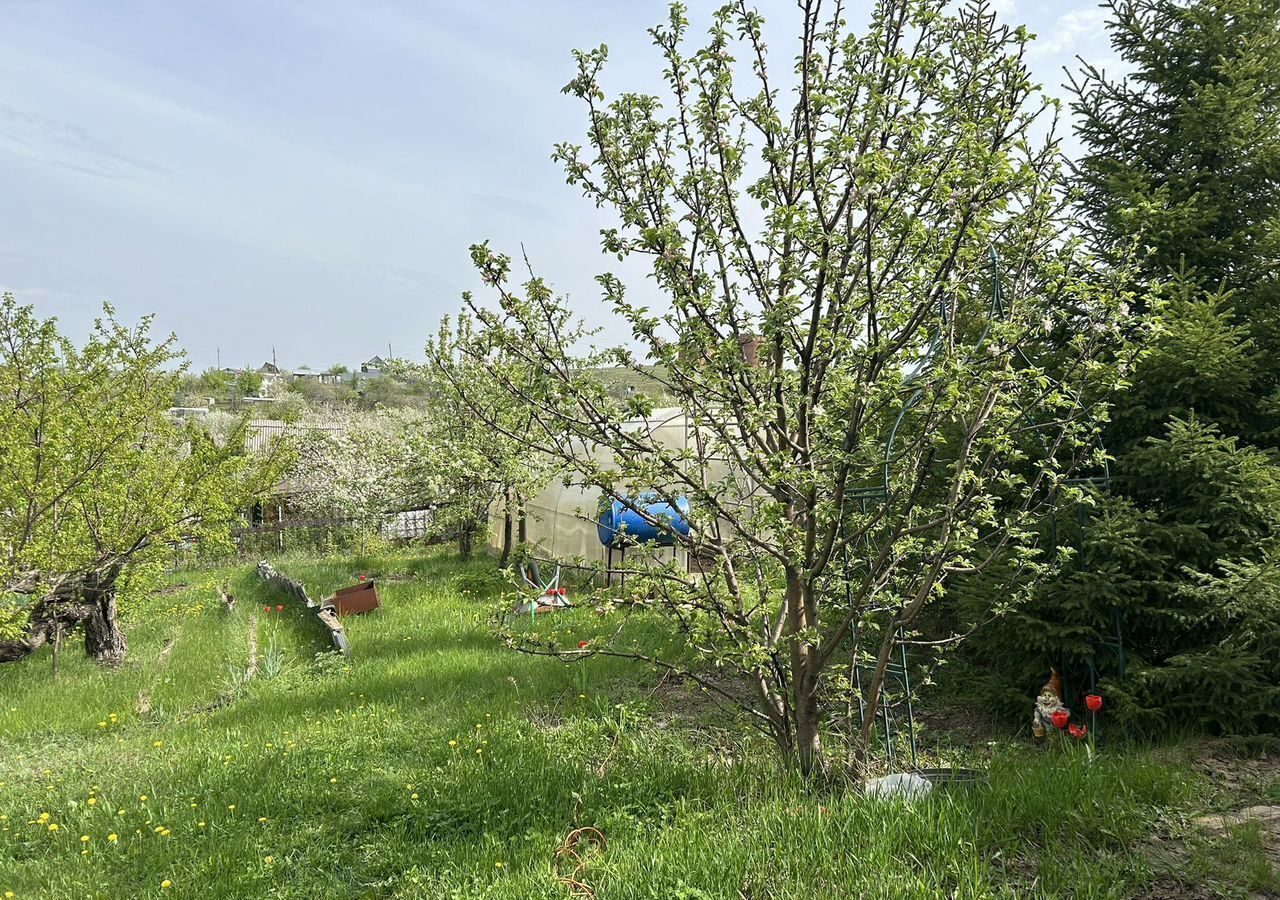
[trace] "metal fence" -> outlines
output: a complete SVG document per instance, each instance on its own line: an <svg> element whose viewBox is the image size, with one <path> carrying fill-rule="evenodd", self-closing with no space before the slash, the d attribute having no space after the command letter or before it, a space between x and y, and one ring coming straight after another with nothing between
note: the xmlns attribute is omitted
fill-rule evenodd
<svg viewBox="0 0 1280 900"><path fill-rule="evenodd" d="M282 438L291 434L304 436L313 432L338 433L344 430L338 425L291 424L281 420L255 419L248 423L245 436L246 448L249 452L261 454L266 452L275 438Z"/></svg>
<svg viewBox="0 0 1280 900"><path fill-rule="evenodd" d="M390 543L400 545L411 543L429 545L453 538L438 523L437 508L425 508L399 512L375 521L345 517L291 518L236 527L231 530L232 551L229 555L224 547L213 547L191 539L171 545L173 557L170 564L175 569L236 559L251 559L293 551L323 554L363 554L378 544Z"/></svg>

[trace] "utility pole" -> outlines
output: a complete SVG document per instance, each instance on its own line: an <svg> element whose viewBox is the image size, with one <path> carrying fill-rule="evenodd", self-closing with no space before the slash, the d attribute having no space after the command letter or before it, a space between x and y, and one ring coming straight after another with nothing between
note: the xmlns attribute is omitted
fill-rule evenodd
<svg viewBox="0 0 1280 900"><path fill-rule="evenodd" d="M221 371L221 366L220 347L216 348L216 368Z"/></svg>

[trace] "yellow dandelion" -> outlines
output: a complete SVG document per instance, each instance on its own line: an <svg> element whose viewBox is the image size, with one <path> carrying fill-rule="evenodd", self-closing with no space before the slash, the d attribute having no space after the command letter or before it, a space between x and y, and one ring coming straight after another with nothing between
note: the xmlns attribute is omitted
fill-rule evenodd
<svg viewBox="0 0 1280 900"><path fill-rule="evenodd" d="M233 811L237 808L235 804L229 804L227 808L228 808L229 811Z"/></svg>
<svg viewBox="0 0 1280 900"><path fill-rule="evenodd" d="M477 748L476 750L476 754L479 755L483 754L483 749L481 748Z"/></svg>
<svg viewBox="0 0 1280 900"><path fill-rule="evenodd" d="M411 800L417 800L419 796L417 793L413 793L412 795L411 793Z"/></svg>
<svg viewBox="0 0 1280 900"><path fill-rule="evenodd" d="M161 890L168 890L172 885L172 880L166 879L161 882Z"/></svg>
<svg viewBox="0 0 1280 900"><path fill-rule="evenodd" d="M115 833L110 833L107 837L108 842L114 843L118 842L118 835Z"/></svg>
<svg viewBox="0 0 1280 900"><path fill-rule="evenodd" d="M259 817L258 820L259 823L265 823L269 820L268 819L267 817Z"/></svg>
<svg viewBox="0 0 1280 900"><path fill-rule="evenodd" d="M87 843L90 841L90 837L87 835L82 835L79 840L83 843Z"/></svg>
<svg viewBox="0 0 1280 900"><path fill-rule="evenodd" d="M139 801L144 803L148 801L148 796L144 794L139 797Z"/></svg>
<svg viewBox="0 0 1280 900"><path fill-rule="evenodd" d="M499 861L495 863L495 868L500 869L504 868L505 867L505 863L501 861Z"/></svg>
<svg viewBox="0 0 1280 900"><path fill-rule="evenodd" d="M203 829L206 825L205 821L200 821L197 823L197 827Z"/></svg>
<svg viewBox="0 0 1280 900"><path fill-rule="evenodd" d="M48 825L48 830L51 832L55 832L59 830L59 825L56 823L52 823Z"/></svg>
<svg viewBox="0 0 1280 900"><path fill-rule="evenodd" d="M97 798L90 796L86 802L88 806L94 806L97 802Z"/></svg>
<svg viewBox="0 0 1280 900"><path fill-rule="evenodd" d="M37 818L37 821L42 824L47 822L50 818L50 814L46 812L42 812Z"/></svg>
<svg viewBox="0 0 1280 900"><path fill-rule="evenodd" d="M457 746L457 741L455 740L449 740L448 745L452 748Z"/></svg>
<svg viewBox="0 0 1280 900"><path fill-rule="evenodd" d="M157 826L153 829L155 833L160 833L164 830L164 826Z"/></svg>
<svg viewBox="0 0 1280 900"><path fill-rule="evenodd" d="M163 746L163 741L161 740L157 740L153 742L153 746L155 747L159 747Z"/></svg>
<svg viewBox="0 0 1280 900"><path fill-rule="evenodd" d="M329 780L330 783L337 783L337 778L332 776Z"/></svg>
<svg viewBox="0 0 1280 900"><path fill-rule="evenodd" d="M272 864L274 861L274 857L270 855L266 855L268 856L264 856L264 863L268 864Z"/></svg>
<svg viewBox="0 0 1280 900"><path fill-rule="evenodd" d="M117 812L118 816L123 816L126 814L126 810L124 808L120 808Z"/></svg>

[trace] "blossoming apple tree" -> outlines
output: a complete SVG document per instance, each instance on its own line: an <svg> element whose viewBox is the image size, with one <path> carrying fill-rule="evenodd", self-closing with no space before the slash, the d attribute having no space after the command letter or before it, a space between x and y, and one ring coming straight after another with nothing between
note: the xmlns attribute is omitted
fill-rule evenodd
<svg viewBox="0 0 1280 900"><path fill-rule="evenodd" d="M643 491L690 502L691 534L676 539L702 561L696 574L654 561L618 602L642 597L680 630L680 653L661 659L619 636L587 651L514 635L521 648L573 657L588 651L630 655L701 678L698 657L738 676L702 683L741 704L790 761L811 775L826 769L822 739L835 680L859 652L853 632L875 635L861 697L870 713L855 740L854 762L863 764L894 649L957 579L1012 561L1021 586L1053 564L1034 534L1049 508L1074 497L1071 475L1099 459L1094 438L1113 371L1103 360L1121 299L1073 242L1060 188L1061 160L1051 124L1057 107L1038 92L1025 67L1028 34L1001 24L985 1L956 6L937 0L877 0L861 33L847 28L844 5L800 0L795 41L775 71L760 15L739 1L716 10L706 41L695 45L681 4L652 35L666 80L662 95L604 92L605 47L576 53L577 73L564 89L586 107L587 141L555 148L570 182L618 221L601 233L605 252L647 263L657 297L637 299L614 273L598 276L603 298L632 339L623 349L586 351L563 303L541 277L513 278L510 258L480 243L471 252L497 306L468 298L484 338L466 345L531 413L520 438L608 496L628 501ZM645 400L615 398L592 376L591 367L605 363L644 369L684 409L691 443L675 449L628 424ZM1013 590L989 599L993 615L1019 601ZM613 452L606 461L582 448L603 445ZM758 340L754 362L741 349Z"/></svg>

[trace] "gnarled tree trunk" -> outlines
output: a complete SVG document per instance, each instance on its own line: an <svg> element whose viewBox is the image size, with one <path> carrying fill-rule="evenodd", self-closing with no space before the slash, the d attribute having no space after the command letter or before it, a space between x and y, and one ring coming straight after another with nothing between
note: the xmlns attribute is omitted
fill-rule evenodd
<svg viewBox="0 0 1280 900"><path fill-rule="evenodd" d="M87 614L84 619L85 648L87 654L103 664L115 666L122 663L127 653L127 640L117 621L117 607L116 588L119 572L118 567L87 578L81 596Z"/></svg>
<svg viewBox="0 0 1280 900"><path fill-rule="evenodd" d="M105 568L55 579L29 612L26 634L20 638L0 641L0 663L17 661L35 652L54 638L55 634L67 635L84 623L86 652L100 662L117 666L127 654L127 640L117 621L116 584L122 567L117 562ZM36 590L36 580L27 586L30 593Z"/></svg>

